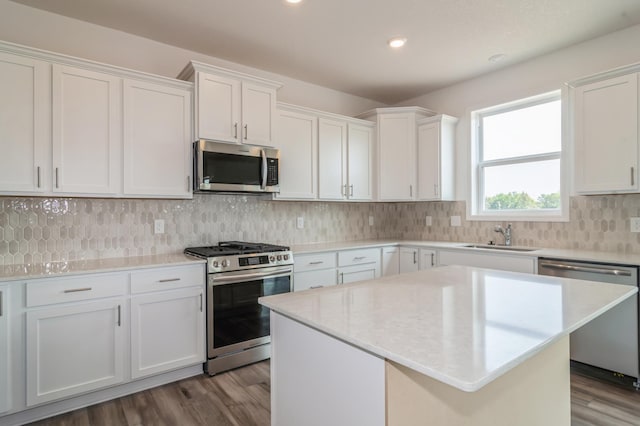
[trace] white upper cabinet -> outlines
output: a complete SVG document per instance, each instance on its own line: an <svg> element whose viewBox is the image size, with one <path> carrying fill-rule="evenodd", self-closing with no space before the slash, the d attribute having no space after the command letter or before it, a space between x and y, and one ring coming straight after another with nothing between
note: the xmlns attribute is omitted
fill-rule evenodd
<svg viewBox="0 0 640 426"><path fill-rule="evenodd" d="M373 156L374 152L373 145L373 123L368 125L348 123L348 151L347 155L348 161L348 174L347 178L348 184L348 190L347 195L350 200L373 200Z"/></svg>
<svg viewBox="0 0 640 426"><path fill-rule="evenodd" d="M51 108L50 63L18 55L0 52L0 134L0 192L36 193L45 191L51 188L50 171L50 118Z"/></svg>
<svg viewBox="0 0 640 426"><path fill-rule="evenodd" d="M381 108L362 114L360 118L377 120L377 146L378 200L383 201L409 201L417 199L417 162L416 158L417 152L417 120L433 114L432 112L422 108L412 107L402 107L398 108Z"/></svg>
<svg viewBox="0 0 640 426"><path fill-rule="evenodd" d="M204 139L232 143L243 143L255 145L273 146L275 142L274 134L276 117L276 92L280 84L264 79L193 61L180 73L179 78L195 82L195 139Z"/></svg>
<svg viewBox="0 0 640 426"><path fill-rule="evenodd" d="M122 112L121 93L121 79L109 74L54 64L52 78L53 111L52 120L53 152L53 191L64 193L105 194L115 195L118 191L120 182L119 165L122 140L121 123Z"/></svg>
<svg viewBox="0 0 640 426"><path fill-rule="evenodd" d="M317 199L317 183L318 169L317 165L318 153L318 120L316 115L298 111L294 108L280 106L279 110L276 131L275 145L280 151L280 157L288 159L280 163L280 172L279 176L280 192L274 196L278 199Z"/></svg>
<svg viewBox="0 0 640 426"><path fill-rule="evenodd" d="M574 115L575 125L575 185L577 193L588 194L627 192L638 192L638 184L638 74L634 73L580 86L575 89Z"/></svg>
<svg viewBox="0 0 640 426"><path fill-rule="evenodd" d="M453 200L455 191L454 182L454 172L455 126L457 122L457 118L444 115L437 116L423 119L418 122L417 165L418 182L417 189L418 193L417 199L425 201L438 200Z"/></svg>
<svg viewBox="0 0 640 426"><path fill-rule="evenodd" d="M125 80L124 85L124 194L134 196L145 196L190 198L191 194L191 90L135 80Z"/></svg>
<svg viewBox="0 0 640 426"><path fill-rule="evenodd" d="M330 200L341 200L347 197L347 186L346 179L347 163L346 159L347 153L347 123L343 121L321 118L320 117L318 126L319 132L319 141L318 145L319 149L319 198Z"/></svg>

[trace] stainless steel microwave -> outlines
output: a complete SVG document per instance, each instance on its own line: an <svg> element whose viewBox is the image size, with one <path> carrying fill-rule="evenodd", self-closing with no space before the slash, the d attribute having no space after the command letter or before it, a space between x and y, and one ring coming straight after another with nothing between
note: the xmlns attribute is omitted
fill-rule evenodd
<svg viewBox="0 0 640 426"><path fill-rule="evenodd" d="M201 140L194 142L194 191L199 192L215 191L220 192L268 193L279 193L279 149L247 145L239 145Z"/></svg>

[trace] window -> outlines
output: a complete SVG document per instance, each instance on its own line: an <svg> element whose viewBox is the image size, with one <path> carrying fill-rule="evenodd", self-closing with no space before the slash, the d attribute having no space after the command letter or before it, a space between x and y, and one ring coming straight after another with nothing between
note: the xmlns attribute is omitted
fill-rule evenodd
<svg viewBox="0 0 640 426"><path fill-rule="evenodd" d="M472 153L473 160L471 219L548 220L565 220L566 202L563 186L562 147L562 109L560 92L547 94L477 111L472 114L475 132Z"/></svg>

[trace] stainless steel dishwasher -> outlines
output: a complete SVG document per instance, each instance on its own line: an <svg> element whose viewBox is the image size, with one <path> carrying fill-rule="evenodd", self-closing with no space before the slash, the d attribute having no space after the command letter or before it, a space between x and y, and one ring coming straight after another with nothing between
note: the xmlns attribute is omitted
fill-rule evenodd
<svg viewBox="0 0 640 426"><path fill-rule="evenodd" d="M616 373L638 378L640 360L638 342L638 295L635 295L572 333L570 337L570 349L571 359L578 362L602 368ZM538 274L634 286L638 286L638 268L633 266L597 263L590 263L544 258L538 258ZM638 379L632 383L638 388Z"/></svg>

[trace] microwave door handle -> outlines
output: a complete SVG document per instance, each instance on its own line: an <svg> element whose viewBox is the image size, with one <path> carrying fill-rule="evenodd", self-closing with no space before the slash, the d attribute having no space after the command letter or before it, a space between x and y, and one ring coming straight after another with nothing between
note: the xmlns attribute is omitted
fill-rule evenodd
<svg viewBox="0 0 640 426"><path fill-rule="evenodd" d="M262 167L261 185L261 189L264 190L266 189L267 177L268 168L267 167L267 160L266 153L264 149L261 149Z"/></svg>

